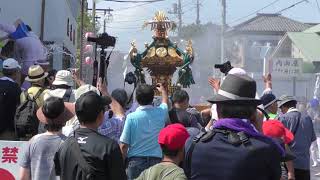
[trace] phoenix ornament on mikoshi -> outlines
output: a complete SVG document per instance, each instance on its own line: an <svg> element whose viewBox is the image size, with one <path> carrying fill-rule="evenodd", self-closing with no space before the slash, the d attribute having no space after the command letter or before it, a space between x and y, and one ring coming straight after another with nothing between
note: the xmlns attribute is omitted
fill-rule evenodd
<svg viewBox="0 0 320 180"><path fill-rule="evenodd" d="M176 28L176 24L168 19L164 12L158 11L155 16L151 21L145 22L144 27L151 26L151 30L154 31L153 40L152 44L145 44L145 50L141 53L138 52L135 42L131 43L131 48L129 54L131 63L135 68L135 74L138 78L138 83L145 83L145 77L143 72L143 68L147 69L152 79L152 84L162 83L166 85L171 95L173 91L181 86L185 88L190 87L191 84L195 84L190 66L194 59L194 54L191 41L188 41L185 51L182 50L177 47L177 43L172 43L168 37L168 30L173 30ZM172 76L177 69L178 71L178 79L176 83L172 85Z"/></svg>

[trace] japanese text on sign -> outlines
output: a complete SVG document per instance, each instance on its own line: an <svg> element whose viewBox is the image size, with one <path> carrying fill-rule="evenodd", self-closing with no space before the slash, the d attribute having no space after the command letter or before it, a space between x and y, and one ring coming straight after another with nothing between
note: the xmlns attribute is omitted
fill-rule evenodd
<svg viewBox="0 0 320 180"><path fill-rule="evenodd" d="M17 158L18 160L17 154L19 150L17 147L5 147L3 148L2 149L2 163L17 163Z"/></svg>
<svg viewBox="0 0 320 180"><path fill-rule="evenodd" d="M272 74L284 76L296 76L300 74L301 72L302 61L301 59L293 58L279 58L273 60L272 69Z"/></svg>
<svg viewBox="0 0 320 180"><path fill-rule="evenodd" d="M23 154L25 145L27 145L27 142L25 141L0 141L0 173L4 173L5 172L10 174L15 177L14 178L18 179L19 171L20 166L19 165L19 161L21 161ZM2 180L3 178L2 179L0 175L0 179Z"/></svg>

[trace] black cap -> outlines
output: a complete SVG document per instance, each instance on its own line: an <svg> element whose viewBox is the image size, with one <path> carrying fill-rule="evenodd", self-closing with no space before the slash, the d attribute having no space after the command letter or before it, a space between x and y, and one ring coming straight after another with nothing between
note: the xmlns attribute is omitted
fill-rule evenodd
<svg viewBox="0 0 320 180"><path fill-rule="evenodd" d="M91 118L89 119L93 118L95 119L99 113L103 110L104 110L105 106L109 105L112 101L110 97L106 96L99 96L97 93L90 91L89 92L82 94L76 102L75 107L76 114L78 117L79 121L81 121L81 118L79 117L82 117L86 119Z"/></svg>
<svg viewBox="0 0 320 180"><path fill-rule="evenodd" d="M112 91L111 96L123 107L125 107L127 104L128 100L128 96L125 90L123 89L116 89Z"/></svg>
<svg viewBox="0 0 320 180"><path fill-rule="evenodd" d="M260 98L265 109L266 108L267 108L275 102L279 101L276 99L276 96L270 93L271 94L265 94Z"/></svg>

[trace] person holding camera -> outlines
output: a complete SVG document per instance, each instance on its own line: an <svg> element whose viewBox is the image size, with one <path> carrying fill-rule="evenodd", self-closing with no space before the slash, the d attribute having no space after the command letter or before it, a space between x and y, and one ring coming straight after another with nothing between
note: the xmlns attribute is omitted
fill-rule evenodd
<svg viewBox="0 0 320 180"><path fill-rule="evenodd" d="M125 114L125 110L127 105L128 100L128 96L125 90L123 89L114 89L111 94L112 102L110 105L110 110L106 112L104 116L104 120L100 127L98 128L98 132L103 135L112 139L118 142L120 138L123 128L126 116Z"/></svg>

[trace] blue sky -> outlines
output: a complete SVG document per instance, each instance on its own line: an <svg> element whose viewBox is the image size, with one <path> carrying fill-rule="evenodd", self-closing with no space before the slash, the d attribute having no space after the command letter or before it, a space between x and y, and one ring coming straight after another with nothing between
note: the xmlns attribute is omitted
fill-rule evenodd
<svg viewBox="0 0 320 180"><path fill-rule="evenodd" d="M154 13L158 10L168 11L172 8L172 4L177 2L177 0L166 0L164 1L150 4L142 3L138 4L130 3L101 2L97 4L97 8L106 8L110 7L116 11L112 12L114 17L113 22L107 24L107 32L111 35L118 37L118 41L116 49L127 52L130 46L131 40L136 40L139 49L142 49L144 42L149 42L152 40L151 36L152 34L149 29L142 30L142 25L145 20L149 20L153 17ZM252 13L261 8L275 1L276 0L227 0L227 23L234 22L230 25L235 25L255 16L254 15L236 22L233 21ZM309 0L309 2L304 2L282 13L285 16L303 22L320 22L320 11L317 7L316 0ZM214 22L212 23L220 24L221 18L221 9L220 0L200 0L202 7L201 5L200 17L201 23ZM189 24L195 22L196 16L196 7L195 9L196 0L181 0L184 14L183 15L183 24ZM271 6L260 12L262 13L275 13L299 1L300 0L279 0ZM175 15L168 15L171 20L176 20ZM89 7L92 7L92 0L88 0L89 4Z"/></svg>

